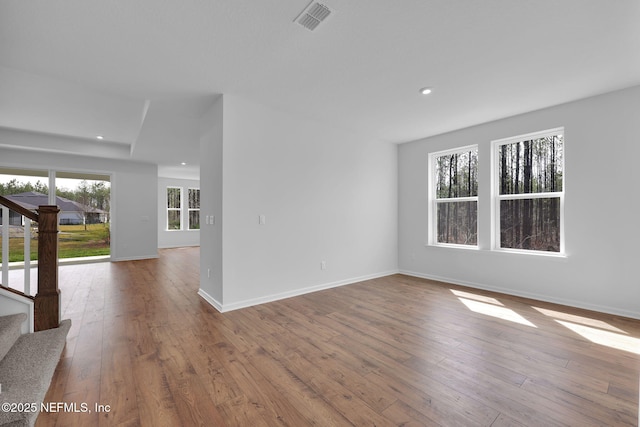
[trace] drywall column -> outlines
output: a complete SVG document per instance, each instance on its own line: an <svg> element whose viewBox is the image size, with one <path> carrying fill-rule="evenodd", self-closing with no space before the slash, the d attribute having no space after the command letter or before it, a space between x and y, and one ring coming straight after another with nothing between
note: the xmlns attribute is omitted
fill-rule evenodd
<svg viewBox="0 0 640 427"><path fill-rule="evenodd" d="M223 205L223 110L224 96L219 96L201 118L201 129L200 152L201 156L200 173L201 214L200 243L200 289L198 294L219 310L222 310L223 298L223 273L222 269L223 249Z"/></svg>

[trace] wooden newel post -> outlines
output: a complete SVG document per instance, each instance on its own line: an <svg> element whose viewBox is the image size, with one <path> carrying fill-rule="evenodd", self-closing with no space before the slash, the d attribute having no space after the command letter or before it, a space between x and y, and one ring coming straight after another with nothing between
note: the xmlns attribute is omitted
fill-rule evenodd
<svg viewBox="0 0 640 427"><path fill-rule="evenodd" d="M60 210L57 206L46 205L38 208L39 217L38 226L38 290L35 298L34 307L35 323L34 327L35 331L57 328L60 322L58 276L58 214Z"/></svg>

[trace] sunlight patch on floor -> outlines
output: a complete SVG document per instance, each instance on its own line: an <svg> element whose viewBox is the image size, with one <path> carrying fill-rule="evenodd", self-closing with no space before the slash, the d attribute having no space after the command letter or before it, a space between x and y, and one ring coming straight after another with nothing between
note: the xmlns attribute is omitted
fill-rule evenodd
<svg viewBox="0 0 640 427"><path fill-rule="evenodd" d="M621 350L631 352L640 355L640 339L629 336L592 327L573 323L561 320L555 319L556 322L562 325L592 342L598 344Z"/></svg>
<svg viewBox="0 0 640 427"><path fill-rule="evenodd" d="M628 333L606 322L599 320L590 318L547 309L532 306L533 309L543 314L556 319L568 321L575 324L580 324L601 329L624 334Z"/></svg>
<svg viewBox="0 0 640 427"><path fill-rule="evenodd" d="M503 306L501 302L494 298L486 296L458 290L450 289L451 292L455 295L462 298L469 299L492 304Z"/></svg>
<svg viewBox="0 0 640 427"><path fill-rule="evenodd" d="M474 300L458 297L459 300L470 310L474 312L517 323L528 326L535 327L535 325L511 309L505 307Z"/></svg>

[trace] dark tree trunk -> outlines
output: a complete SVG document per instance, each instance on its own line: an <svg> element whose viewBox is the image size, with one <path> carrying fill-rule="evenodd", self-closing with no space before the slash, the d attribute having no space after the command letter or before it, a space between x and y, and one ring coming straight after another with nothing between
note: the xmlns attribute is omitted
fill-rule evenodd
<svg viewBox="0 0 640 427"><path fill-rule="evenodd" d="M533 201L530 199L523 199L522 236L523 237L522 244L522 249L530 249L531 247L532 232L533 226ZM533 158L532 141L524 141L524 148L523 189L526 194L531 193L532 188L532 164Z"/></svg>
<svg viewBox="0 0 640 427"><path fill-rule="evenodd" d="M520 205L519 202L513 202L514 210L512 215L514 227L513 236L513 241L516 247L521 247L522 238ZM520 150L521 144L520 142L516 144L516 162L515 169L514 190L513 194L520 194L520 187L519 183L520 177Z"/></svg>

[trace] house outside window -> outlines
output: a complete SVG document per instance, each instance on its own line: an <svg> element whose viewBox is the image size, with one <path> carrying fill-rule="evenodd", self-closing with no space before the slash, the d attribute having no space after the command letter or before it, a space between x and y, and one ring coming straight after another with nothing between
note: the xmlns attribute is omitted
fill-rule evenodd
<svg viewBox="0 0 640 427"><path fill-rule="evenodd" d="M430 182L429 193L429 213L430 223L429 244L436 245L453 245L470 248L477 248L478 243L477 220L478 198L478 147L474 145L430 154L429 159Z"/></svg>
<svg viewBox="0 0 640 427"><path fill-rule="evenodd" d="M493 248L501 250L564 254L564 132L563 127L551 130L500 140L493 142L494 158L494 219L495 229Z"/></svg>
<svg viewBox="0 0 640 427"><path fill-rule="evenodd" d="M194 188L188 188L188 230L200 230L200 189Z"/></svg>
<svg viewBox="0 0 640 427"><path fill-rule="evenodd" d="M178 187L167 187L167 230L182 230L181 217L182 211L181 206L182 188Z"/></svg>

